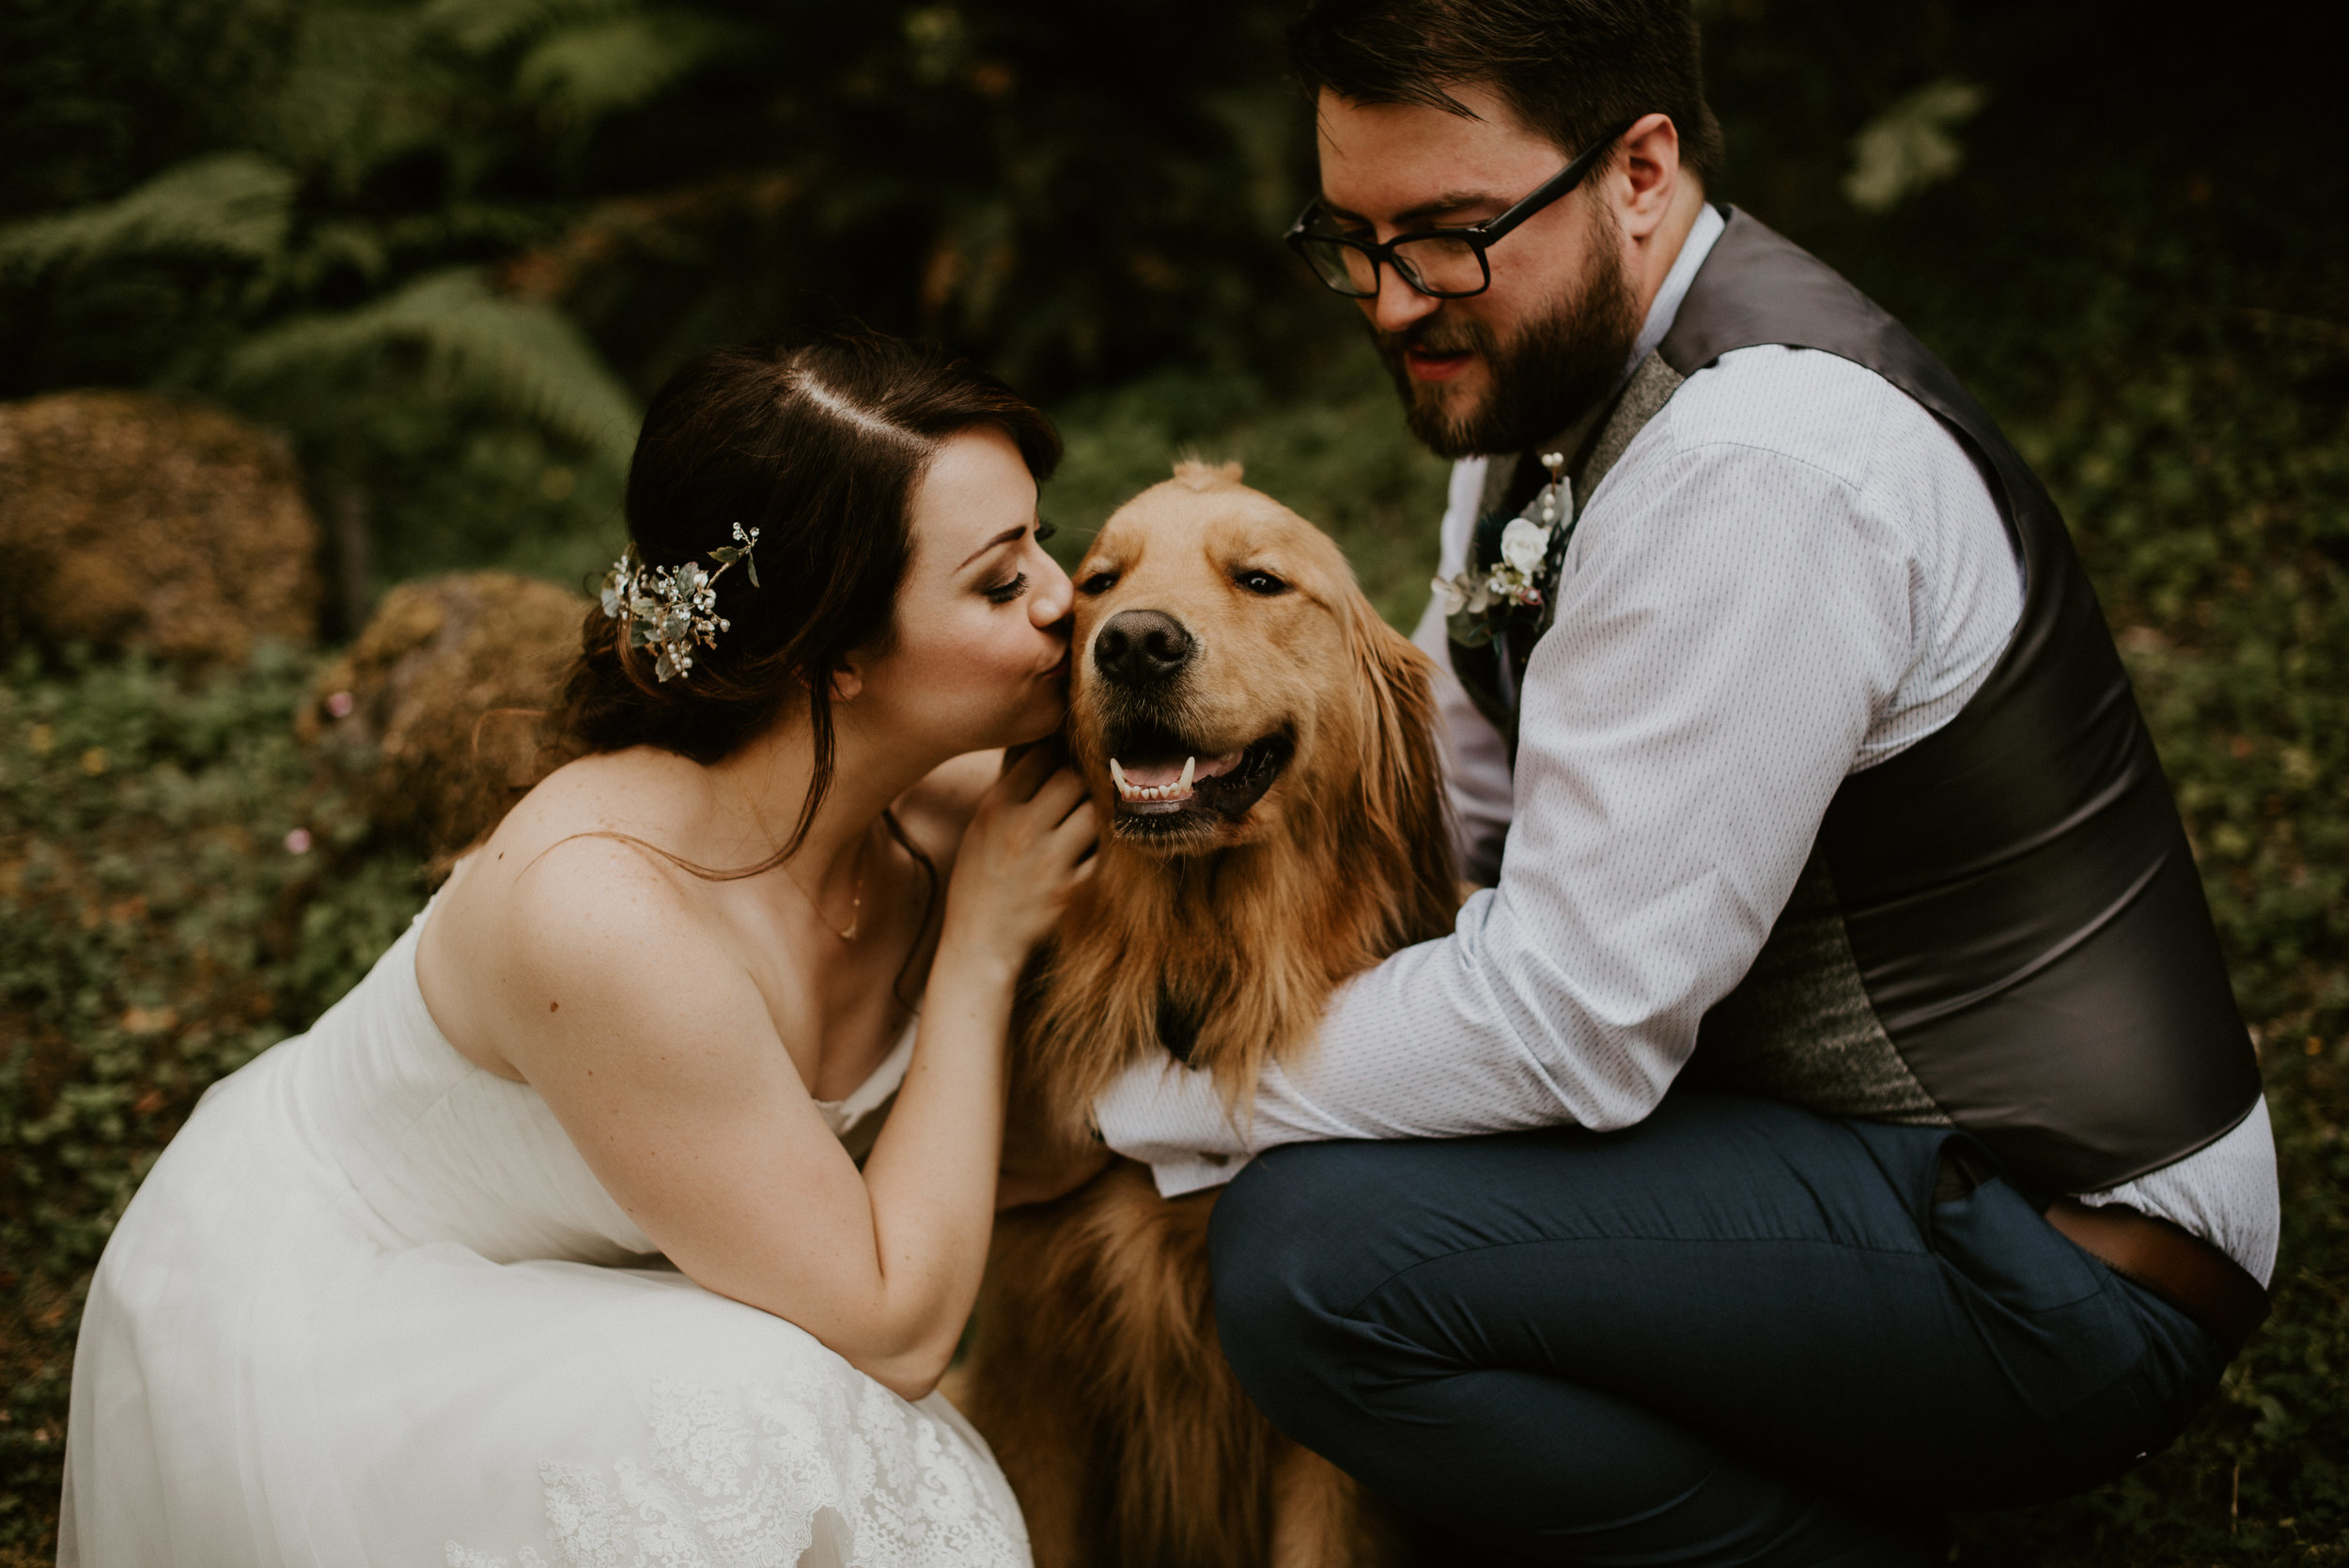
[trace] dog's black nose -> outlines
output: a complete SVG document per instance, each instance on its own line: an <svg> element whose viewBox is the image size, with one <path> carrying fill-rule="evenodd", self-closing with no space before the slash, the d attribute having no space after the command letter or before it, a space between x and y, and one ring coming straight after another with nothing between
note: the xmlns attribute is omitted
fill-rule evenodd
<svg viewBox="0 0 2349 1568"><path fill-rule="evenodd" d="M1130 609L1115 615L1099 630L1094 644L1094 661L1103 677L1119 685L1139 686L1164 680L1178 672L1192 657L1193 641L1180 623L1163 612Z"/></svg>

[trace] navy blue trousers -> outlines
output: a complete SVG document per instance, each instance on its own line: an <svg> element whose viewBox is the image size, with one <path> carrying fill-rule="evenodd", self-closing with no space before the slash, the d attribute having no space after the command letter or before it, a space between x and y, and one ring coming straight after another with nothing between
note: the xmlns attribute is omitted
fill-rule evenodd
<svg viewBox="0 0 2349 1568"><path fill-rule="evenodd" d="M1943 1560L1945 1511L2022 1505L2089 1488L2170 1441L2215 1387L2229 1353L2193 1321L2073 1246L2000 1178L1937 1204L1936 1181L1952 1131L1839 1121L1763 1100L1676 1093L1639 1126L1603 1135L1571 1128L1443 1141L1304 1144L1272 1150L1237 1178L1214 1211L1211 1234L1218 1330L1240 1380L1274 1424L1482 1561L1611 1564L1921 1564Z"/></svg>

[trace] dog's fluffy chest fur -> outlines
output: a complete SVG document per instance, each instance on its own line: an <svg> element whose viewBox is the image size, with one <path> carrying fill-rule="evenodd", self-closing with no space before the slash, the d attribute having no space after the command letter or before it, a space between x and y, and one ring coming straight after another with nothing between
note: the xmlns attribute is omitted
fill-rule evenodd
<svg viewBox="0 0 2349 1568"><path fill-rule="evenodd" d="M1213 1077L1229 1094L1253 1080L1268 1059L1288 1059L1307 1047L1330 993L1343 978L1372 962L1392 941L1377 889L1347 877L1333 857L1289 855L1281 845L1250 847L1168 862L1112 846L1099 874L1043 964L1022 1030L1031 1069L1044 1076L1054 1109L1074 1117L1120 1072L1162 1051Z"/></svg>

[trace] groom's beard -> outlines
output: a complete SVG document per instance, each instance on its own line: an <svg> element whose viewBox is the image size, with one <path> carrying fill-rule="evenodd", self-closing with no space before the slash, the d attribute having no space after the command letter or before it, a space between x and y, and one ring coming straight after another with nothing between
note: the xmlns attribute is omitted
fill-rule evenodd
<svg viewBox="0 0 2349 1568"><path fill-rule="evenodd" d="M1402 396L1409 428L1434 454L1446 458L1520 452L1564 430L1618 384L1641 324L1620 254L1602 244L1572 290L1504 343L1486 323L1439 308L1401 333L1374 332L1376 346ZM1489 373L1486 390L1476 405L1453 412L1442 406L1443 383L1420 382L1410 375L1404 352L1414 348L1438 353L1469 349L1480 358Z"/></svg>

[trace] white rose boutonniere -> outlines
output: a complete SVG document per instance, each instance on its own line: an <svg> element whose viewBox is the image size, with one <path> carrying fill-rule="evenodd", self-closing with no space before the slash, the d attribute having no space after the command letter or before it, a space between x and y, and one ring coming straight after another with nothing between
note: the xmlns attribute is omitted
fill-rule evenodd
<svg viewBox="0 0 2349 1568"><path fill-rule="evenodd" d="M1522 517L1509 522L1503 530L1500 549L1502 563L1518 578L1530 583L1539 571L1548 551L1552 530Z"/></svg>
<svg viewBox="0 0 2349 1568"><path fill-rule="evenodd" d="M1562 454L1547 454L1541 459L1552 475L1528 513L1507 522L1499 540L1498 557L1485 572L1465 571L1451 578L1436 578L1431 586L1444 614L1450 638L1467 646L1479 646L1492 641L1495 613L1517 610L1540 611L1544 602L1540 582L1563 521L1569 531Z"/></svg>

